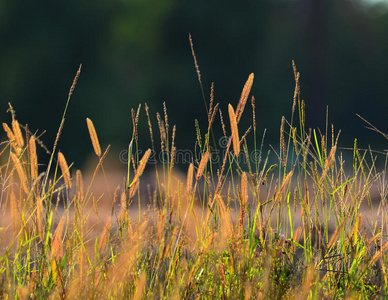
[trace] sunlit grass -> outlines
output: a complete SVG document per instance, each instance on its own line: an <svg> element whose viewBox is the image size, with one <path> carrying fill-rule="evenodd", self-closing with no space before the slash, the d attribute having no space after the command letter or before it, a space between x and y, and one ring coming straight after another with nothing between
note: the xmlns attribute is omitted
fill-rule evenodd
<svg viewBox="0 0 388 300"><path fill-rule="evenodd" d="M67 104L48 163L37 160L36 147L42 146L39 136L17 122L11 105L12 126L2 123L8 138L1 145L1 225L0 298L32 299L53 298L121 299L162 298L187 299L250 299L383 298L387 296L387 188L386 170L377 170L375 152L358 149L356 140L353 146L353 160L345 162L338 146L339 134L328 123L324 132L305 128L305 103L300 98L299 74L294 64L295 90L290 119L281 118L279 148L263 155L263 141L258 138L254 97L248 102L254 76L250 75L238 102L229 104L227 113L221 113L220 105L214 103L213 87L208 107L208 124L196 124L196 145L192 161L187 162L187 179L176 178L176 159L179 152L175 145L175 126L170 127L165 103L163 113L153 118L145 105L147 124L139 124L140 106L136 112L132 110L133 134L129 143L127 177L115 192L109 217L99 215L99 195L93 195L93 181L98 173L104 174L104 164L109 145L103 153L92 120L87 120L91 144L99 161L93 173L90 185L84 187L81 171L67 164L65 157L57 148L67 111ZM153 154L162 151L167 156L155 168L156 188L149 195L140 194L144 171L154 168L148 163ZM152 149L140 152L143 136L139 138L137 127L149 125ZM223 135L217 137L211 129L220 116ZM252 126L247 129L238 127L241 117L252 119ZM90 226L90 220L97 217L102 226ZM79 71L69 94L69 101L79 75ZM277 164L270 164L276 158Z"/></svg>

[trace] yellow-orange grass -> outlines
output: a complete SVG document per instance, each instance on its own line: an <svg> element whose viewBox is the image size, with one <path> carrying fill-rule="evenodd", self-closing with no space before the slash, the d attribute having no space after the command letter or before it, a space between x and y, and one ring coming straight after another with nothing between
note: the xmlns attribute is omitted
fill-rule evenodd
<svg viewBox="0 0 388 300"><path fill-rule="evenodd" d="M248 79L245 84L236 110L236 116L237 124L240 120L247 101L251 88L253 84L254 77L254 73L251 73L248 78Z"/></svg>
<svg viewBox="0 0 388 300"><path fill-rule="evenodd" d="M136 183L139 178L143 173L146 165L150 156L151 152L151 149L148 149L145 153L140 161L139 165L136 172L135 176L131 184L131 186Z"/></svg>
<svg viewBox="0 0 388 300"><path fill-rule="evenodd" d="M131 186L129 190L129 198L132 199L135 195L139 187L139 180L136 180Z"/></svg>
<svg viewBox="0 0 388 300"><path fill-rule="evenodd" d="M290 171L285 177L280 187L276 192L274 198L274 199L276 203L280 199L282 195L285 191L291 180L292 179L293 171Z"/></svg>
<svg viewBox="0 0 388 300"><path fill-rule="evenodd" d="M125 215L126 215L127 208L126 193L124 192L122 192L120 198L120 207L119 220L124 219Z"/></svg>
<svg viewBox="0 0 388 300"><path fill-rule="evenodd" d="M243 172L241 176L241 205L240 212L239 229L241 234L243 229L244 223L245 213L247 198L248 200L248 193L247 188L248 190L247 183L247 176L245 172Z"/></svg>
<svg viewBox="0 0 388 300"><path fill-rule="evenodd" d="M30 163L31 175L31 179L34 180L37 178L38 174L38 166L36 148L35 137L33 136L31 136L29 142L29 147Z"/></svg>
<svg viewBox="0 0 388 300"><path fill-rule="evenodd" d="M83 183L82 174L80 170L77 170L76 173L76 191L78 200L81 201L84 199L84 187Z"/></svg>
<svg viewBox="0 0 388 300"><path fill-rule="evenodd" d="M52 244L52 255L51 264L53 277L54 281L58 287L60 286L61 282L61 273L59 268L58 265L59 260L61 260L63 256L63 249L62 234L64 226L65 219L62 217L57 227L55 235Z"/></svg>
<svg viewBox="0 0 388 300"><path fill-rule="evenodd" d="M228 107L229 113L230 122L231 126L232 138L234 153L236 157L239 155L240 151L240 143L238 131L236 116L233 108L231 104L230 103Z"/></svg>
<svg viewBox="0 0 388 300"><path fill-rule="evenodd" d="M101 149L96 131L92 121L88 118L85 120L87 121L87 125L92 143L94 150L95 154L100 157L101 155Z"/></svg>
<svg viewBox="0 0 388 300"><path fill-rule="evenodd" d="M5 132L6 132L8 138L11 146L12 146L15 151L15 152L19 157L21 150L18 146L16 142L16 139L14 134L10 128L6 123L3 123L3 127Z"/></svg>
<svg viewBox="0 0 388 300"><path fill-rule="evenodd" d="M194 165L191 163L190 163L187 175L187 183L186 187L187 193L191 193L192 191L193 175L194 169Z"/></svg>
<svg viewBox="0 0 388 300"><path fill-rule="evenodd" d="M41 197L38 195L36 200L37 212L37 218L38 230L39 236L42 242L43 242L44 238L43 233L43 205Z"/></svg>
<svg viewBox="0 0 388 300"><path fill-rule="evenodd" d="M109 217L106 222L104 227L103 232L100 238L98 246L98 250L101 251L104 247L106 244L108 240L109 234L111 227L111 218Z"/></svg>
<svg viewBox="0 0 388 300"><path fill-rule="evenodd" d="M57 227L52 244L52 255L57 259L61 259L63 255L63 251L62 234L65 223L65 219L66 218L62 217Z"/></svg>
<svg viewBox="0 0 388 300"><path fill-rule="evenodd" d="M334 161L335 161L335 155L337 146L335 145L334 145L331 150L327 159L324 166L323 172L321 177L321 181L323 181L325 178L329 169Z"/></svg>
<svg viewBox="0 0 388 300"><path fill-rule="evenodd" d="M231 227L230 212L226 207L224 202L220 194L215 194L215 199L217 204L221 222L221 233L224 240L226 240L230 238L232 231Z"/></svg>
<svg viewBox="0 0 388 300"><path fill-rule="evenodd" d="M70 174L68 165L64 156L61 152L58 152L58 160L60 168L62 172L65 184L68 189L70 189L72 185L71 182Z"/></svg>
<svg viewBox="0 0 388 300"><path fill-rule="evenodd" d="M241 190L242 204L245 205L247 201L248 197L248 184L246 172L243 172L241 176Z"/></svg>
<svg viewBox="0 0 388 300"><path fill-rule="evenodd" d="M20 161L16 155L12 152L10 154L16 170L17 172L23 188L26 193L28 194L27 181L27 177L23 169Z"/></svg>
<svg viewBox="0 0 388 300"><path fill-rule="evenodd" d="M199 180L203 174L204 171L208 162L210 155L209 151L208 153L207 151L203 156L199 165L198 170L196 175L196 179Z"/></svg>
<svg viewBox="0 0 388 300"><path fill-rule="evenodd" d="M13 132L14 133L17 145L21 148L24 146L24 140L22 136L22 135L18 121L14 119L12 122L12 126Z"/></svg>
<svg viewBox="0 0 388 300"><path fill-rule="evenodd" d="M9 124L3 123L3 126L4 130L7 134L8 138L10 142L15 142L16 140L14 135L12 131L8 125Z"/></svg>
<svg viewBox="0 0 388 300"><path fill-rule="evenodd" d="M145 273L142 273L138 276L137 281L135 285L136 287L136 292L133 298L132 299L134 300L143 299L143 293L145 285L147 281L147 277Z"/></svg>

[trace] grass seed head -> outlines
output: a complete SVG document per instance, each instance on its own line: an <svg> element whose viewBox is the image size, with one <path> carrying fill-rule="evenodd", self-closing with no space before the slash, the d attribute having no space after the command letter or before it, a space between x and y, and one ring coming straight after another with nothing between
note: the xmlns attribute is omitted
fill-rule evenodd
<svg viewBox="0 0 388 300"><path fill-rule="evenodd" d="M4 123L3 124L4 131L7 133L8 138L10 142L15 142L15 140L16 140L14 135L12 131L9 127L8 124Z"/></svg>
<svg viewBox="0 0 388 300"><path fill-rule="evenodd" d="M6 132L9 142L12 147L17 155L19 156L21 152L21 148L17 145L16 139L14 134L10 128L6 123L3 123L3 127L5 132Z"/></svg>
<svg viewBox="0 0 388 300"><path fill-rule="evenodd" d="M236 116L237 124L240 120L245 107L251 88L253 84L254 77L254 73L251 73L246 83L245 84L241 95L240 100L237 106L236 112Z"/></svg>
<svg viewBox="0 0 388 300"><path fill-rule="evenodd" d="M143 173L146 165L150 156L151 152L151 149L148 149L145 153L140 161L139 165L136 171L136 174L131 184L131 186L137 182L139 178Z"/></svg>
<svg viewBox="0 0 388 300"><path fill-rule="evenodd" d="M206 151L202 158L197 171L196 179L199 180L202 176L207 165L210 155L210 153Z"/></svg>
<svg viewBox="0 0 388 300"><path fill-rule="evenodd" d="M66 218L62 217L57 227L52 244L52 255L58 259L62 258L63 254L63 249L62 234L65 223L65 219Z"/></svg>
<svg viewBox="0 0 388 300"><path fill-rule="evenodd" d="M145 105L145 109L147 117L148 124L150 133L150 136L152 144L153 146L154 142L153 133L152 126L149 113L149 108L146 102Z"/></svg>
<svg viewBox="0 0 388 300"><path fill-rule="evenodd" d="M33 136L31 136L29 140L29 151L30 157L31 179L34 180L38 177L38 166L36 148L35 137Z"/></svg>
<svg viewBox="0 0 388 300"><path fill-rule="evenodd" d="M11 153L11 158L14 164L14 166L17 172L22 185L23 190L28 194L27 181L27 177L24 171L20 161L16 155L12 152Z"/></svg>
<svg viewBox="0 0 388 300"><path fill-rule="evenodd" d="M246 172L243 172L241 176L241 188L242 204L245 205L247 201L248 197L248 184Z"/></svg>
<svg viewBox="0 0 388 300"><path fill-rule="evenodd" d="M78 200L81 201L84 199L84 187L83 183L82 174L80 170L77 170L76 173L76 191Z"/></svg>
<svg viewBox="0 0 388 300"><path fill-rule="evenodd" d="M240 152L240 143L238 131L237 122L236 116L233 108L231 104L230 103L228 107L230 120L232 136L233 148L235 156L238 157Z"/></svg>
<svg viewBox="0 0 388 300"><path fill-rule="evenodd" d="M187 175L187 183L186 187L187 193L191 193L192 191L193 175L194 169L194 165L191 163L190 163Z"/></svg>
<svg viewBox="0 0 388 300"><path fill-rule="evenodd" d="M17 145L21 148L24 146L24 140L21 131L20 126L17 120L15 118L12 122L12 127L15 137Z"/></svg>
<svg viewBox="0 0 388 300"><path fill-rule="evenodd" d="M97 134L94 126L92 121L88 118L86 120L89 133L91 139L95 154L100 157L101 155L101 149Z"/></svg>
<svg viewBox="0 0 388 300"><path fill-rule="evenodd" d="M64 181L67 188L70 189L72 185L71 180L69 169L68 165L64 156L61 152L58 152L58 161L61 171L62 172Z"/></svg>
<svg viewBox="0 0 388 300"><path fill-rule="evenodd" d="M69 91L68 98L70 98L73 93L74 90L80 75L81 70L82 66L82 64L80 64L79 68L75 76L71 87Z"/></svg>
<svg viewBox="0 0 388 300"><path fill-rule="evenodd" d="M43 228L43 218L44 218L43 214L44 210L43 209L43 205L41 197L38 194L36 201L37 211L37 215L38 233L40 238L42 242L44 241Z"/></svg>

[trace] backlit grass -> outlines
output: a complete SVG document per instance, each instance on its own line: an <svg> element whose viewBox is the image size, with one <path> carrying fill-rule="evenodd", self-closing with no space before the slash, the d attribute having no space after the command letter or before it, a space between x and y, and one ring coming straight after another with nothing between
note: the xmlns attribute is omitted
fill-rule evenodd
<svg viewBox="0 0 388 300"><path fill-rule="evenodd" d="M375 152L358 149L356 140L352 148L353 160L345 162L338 144L339 135L329 123L323 132L306 128L305 120L305 103L300 98L299 74L294 64L295 86L294 100L290 101L291 119L282 118L278 148L263 154L262 134L256 131L255 98L249 96L255 75L250 75L238 101L229 104L227 112L221 111L221 105L214 103L213 87L208 105L208 124L196 124L195 147L191 161L185 161L186 179L177 179L176 163L179 152L175 145L175 126L170 127L166 104L163 113L151 117L147 106L132 111L133 135L129 141L127 177L113 195L109 217L99 215L100 195L93 194L93 180L99 174L104 174L104 162L110 147L102 148L92 121L87 118L91 144L99 161L88 186L84 186L81 170L74 170L57 147L63 127L69 101L79 75L80 69L72 86L54 146L50 150L44 147L39 137L32 129L18 123L11 105L11 124L2 123L8 138L1 143L1 208L0 297L6 299L78 298L91 299L297 299L338 298L357 299L387 297L387 182L385 170L377 170ZM138 136L138 126L149 126L152 148L141 151L144 136ZM147 194L139 192L147 183L143 172L155 172L156 189ZM50 153L49 161L40 161L37 156L36 147L43 147ZM156 166L150 164L151 157L162 151L166 158ZM251 128L241 128L238 123L242 117L252 119ZM215 136L212 129L216 121L221 123L223 135ZM139 114L147 115L147 124L139 124Z"/></svg>

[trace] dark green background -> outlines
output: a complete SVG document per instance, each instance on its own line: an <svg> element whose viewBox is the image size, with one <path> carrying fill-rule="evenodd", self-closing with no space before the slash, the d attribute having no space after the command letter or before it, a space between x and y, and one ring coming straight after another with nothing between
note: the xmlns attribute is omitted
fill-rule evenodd
<svg viewBox="0 0 388 300"><path fill-rule="evenodd" d="M192 34L205 92L208 98L211 83L215 82L215 99L227 117L227 103L237 104L243 85L251 72L256 73L252 91L256 98L258 131L267 130L266 150L271 142L277 148L281 116L290 117L294 85L291 61L295 60L301 75L302 98L306 101L308 126L324 128L326 111L329 105L329 122L342 131L341 145L350 147L354 138L358 138L362 147L370 144L377 150L385 149L387 141L377 134L365 129L364 124L355 114L360 114L387 133L388 91L388 12L384 5L368 5L359 1L310 0L214 1L157 0L35 1L0 0L0 116L3 123L12 120L6 113L8 101L14 105L20 123L29 125L32 130L48 130L42 140L51 148L57 131L72 81L80 62L83 66L81 76L72 98L59 146L69 161L80 167L92 150L86 126L86 116L93 120L103 146L113 144L112 161L118 163L118 152L127 147L132 133L131 109L147 101L153 115L157 111L162 112L162 101L167 103L170 125L177 124L177 148L194 148L195 136L194 119L198 117L203 130L207 129L206 114L189 45L188 34ZM140 120L141 148L149 147L148 125L143 109ZM251 110L247 109L240 127L242 133L251 123ZM221 129L217 118L216 133ZM154 132L158 131L154 115Z"/></svg>

